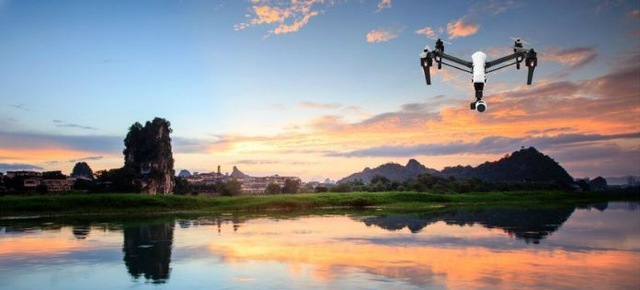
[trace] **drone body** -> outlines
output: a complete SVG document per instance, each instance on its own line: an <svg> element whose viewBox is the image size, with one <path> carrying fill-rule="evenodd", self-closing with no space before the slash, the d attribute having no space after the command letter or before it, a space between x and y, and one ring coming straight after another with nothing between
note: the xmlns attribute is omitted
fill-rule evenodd
<svg viewBox="0 0 640 290"><path fill-rule="evenodd" d="M436 42L436 50L430 51L428 45L420 55L421 59L421 65L423 68L427 85L431 85L430 69L435 59L439 70L443 64L472 74L472 82L474 86L476 101L471 103L471 110L476 110L481 113L487 110L487 104L482 99L484 86L487 80L486 74L515 64L517 69L520 69L520 63L524 60L528 70L527 84L531 86L534 70L537 65L537 53L532 49L527 49L523 48L523 42L519 39L515 39L515 43L513 49L514 53L492 61L487 61L487 55L480 51L476 52L471 56L472 60L471 62L463 60L453 56L444 53L444 42L439 39ZM443 59L454 63L463 66L463 68L443 62ZM514 59L514 62L497 67L496 66Z"/></svg>

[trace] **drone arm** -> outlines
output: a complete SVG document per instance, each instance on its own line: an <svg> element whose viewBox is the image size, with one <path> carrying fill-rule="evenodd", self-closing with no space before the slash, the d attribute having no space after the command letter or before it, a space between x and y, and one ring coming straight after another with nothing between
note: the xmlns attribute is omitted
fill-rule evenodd
<svg viewBox="0 0 640 290"><path fill-rule="evenodd" d="M441 51L437 51L436 49L436 56L438 56L442 59L444 59L458 64L469 68L472 68L473 66L472 62L466 61L453 56L447 54Z"/></svg>
<svg viewBox="0 0 640 290"><path fill-rule="evenodd" d="M515 53L502 57L492 61L486 62L486 67L487 69L494 66L498 65L502 63L510 61L514 59L516 59L523 56L523 53L521 52L515 52Z"/></svg>

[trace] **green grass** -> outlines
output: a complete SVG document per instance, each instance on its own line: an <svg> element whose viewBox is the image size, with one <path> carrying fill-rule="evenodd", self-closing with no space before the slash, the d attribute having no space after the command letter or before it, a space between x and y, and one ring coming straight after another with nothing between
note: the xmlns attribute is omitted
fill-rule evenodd
<svg viewBox="0 0 640 290"><path fill-rule="evenodd" d="M640 200L640 193L590 193L551 191L519 191L517 192L497 192L454 194L444 194L405 192L384 192L376 193L364 192L253 196L224 197L152 196L138 194L84 194L21 196L0 196L0 216L39 214L135 214L194 212L306 210L325 208L357 208L378 207L389 210L411 210L431 208L446 205L497 204L526 205L534 203L539 204L565 202L594 202L614 200Z"/></svg>

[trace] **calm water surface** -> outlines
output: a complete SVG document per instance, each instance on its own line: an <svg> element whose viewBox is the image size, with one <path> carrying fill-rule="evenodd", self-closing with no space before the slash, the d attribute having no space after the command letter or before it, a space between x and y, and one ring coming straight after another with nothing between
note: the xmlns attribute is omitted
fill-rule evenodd
<svg viewBox="0 0 640 290"><path fill-rule="evenodd" d="M56 219L0 220L0 289L255 289L598 289L640 289L640 213L638 203L604 203L587 206L556 206L528 209L491 208L447 209L438 212L391 215L376 215L362 213L319 215L241 217L230 215L211 217L162 217L139 219Z"/></svg>

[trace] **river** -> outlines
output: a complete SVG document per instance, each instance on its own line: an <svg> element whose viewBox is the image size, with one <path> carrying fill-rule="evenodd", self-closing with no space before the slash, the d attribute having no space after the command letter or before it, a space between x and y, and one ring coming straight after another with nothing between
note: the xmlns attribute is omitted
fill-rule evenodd
<svg viewBox="0 0 640 290"><path fill-rule="evenodd" d="M640 289L640 203L611 202L586 205L550 205L542 207L456 207L409 213L355 212L285 213L242 215L230 213L213 216L98 217L0 219L0 289L14 290L57 289L366 289Z"/></svg>

